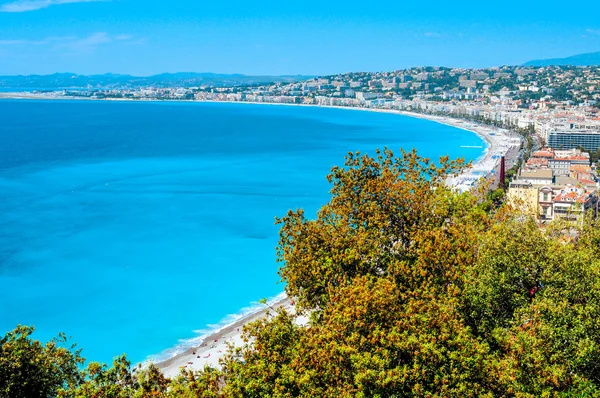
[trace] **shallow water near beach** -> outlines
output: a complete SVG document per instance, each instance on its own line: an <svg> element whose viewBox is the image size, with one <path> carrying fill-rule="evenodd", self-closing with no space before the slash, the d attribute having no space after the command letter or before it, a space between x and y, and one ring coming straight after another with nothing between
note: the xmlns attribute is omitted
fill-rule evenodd
<svg viewBox="0 0 600 398"><path fill-rule="evenodd" d="M273 220L292 208L304 208L310 218L328 199L329 186L325 178L331 166L341 165L348 151L374 152L377 147L417 149L421 155L436 158L442 154L474 160L481 155L486 143L473 133L434 122L391 114L327 108L232 104L213 104L158 102L58 101L0 100L0 335L20 324L36 325L35 337L45 341L63 330L78 343L87 359L107 362L123 352L134 362L171 355L204 332L228 322L254 306L259 299L273 297L284 290L277 275L275 257L278 229Z"/></svg>

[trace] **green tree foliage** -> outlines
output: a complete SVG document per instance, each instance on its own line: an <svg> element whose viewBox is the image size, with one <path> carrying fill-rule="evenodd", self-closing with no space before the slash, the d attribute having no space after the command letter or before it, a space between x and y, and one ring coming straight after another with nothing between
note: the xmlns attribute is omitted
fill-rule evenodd
<svg viewBox="0 0 600 398"><path fill-rule="evenodd" d="M78 398L89 397L123 398L133 396L134 393L140 386L138 382L134 377L131 370L131 365L124 356L119 356L113 362L113 366L109 368L105 365L94 362L90 363L87 368L83 373L85 377L85 382L78 386L73 393L65 396L73 396ZM153 372L152 368L146 371Z"/></svg>
<svg viewBox="0 0 600 398"><path fill-rule="evenodd" d="M173 398L218 398L226 395L221 391L223 386L222 379L222 372L213 368L207 367L201 371L195 371L187 369L182 369L181 373L170 382L169 388L166 397Z"/></svg>
<svg viewBox="0 0 600 398"><path fill-rule="evenodd" d="M18 326L0 339L0 397L55 397L61 390L76 386L81 380L78 366L83 363L83 359L80 355L80 351L75 349L75 345L68 345L67 337L63 334L45 344L30 338L35 328L24 326Z"/></svg>
<svg viewBox="0 0 600 398"><path fill-rule="evenodd" d="M600 397L600 224L591 218L580 228L557 224L541 230L535 221L501 204L500 191L490 196L455 192L444 184L448 174L459 172L464 163L442 159L437 165L411 151L396 157L387 149L373 157L350 153L344 167L335 167L328 178L332 185L330 201L310 220L302 210L291 211L277 222L281 227L277 252L287 292L297 305L295 314L281 308L243 328L243 346L231 347L220 362L220 369L186 370L170 381L153 366L132 370L124 356L117 359L111 367L95 364L68 380L60 379L46 397L65 387L64 397L504 397Z"/></svg>
<svg viewBox="0 0 600 398"><path fill-rule="evenodd" d="M438 167L410 152L395 158L387 151L373 158L351 154L344 168L334 168L330 177L332 198L311 221L300 211L289 212L280 222L282 226L278 255L283 264L280 272L300 312L311 317L310 327L298 326L291 315L284 312L256 324L246 331L248 344L225 359L223 392L233 392L230 396L339 396L344 397L447 396L595 396L599 395L600 323L600 249L598 227L585 227L574 241L562 225L542 231L534 221L507 208L488 213L477 196L454 193L443 184L446 173L458 170L461 165L443 160Z"/></svg>
<svg viewBox="0 0 600 398"><path fill-rule="evenodd" d="M449 215L448 211L465 197L456 196L443 187L447 175L459 170L461 163L444 159L439 167L412 152L397 158L388 150L374 158L350 153L345 167L334 167L327 180L333 184L331 201L319 211L317 220L306 220L303 210L291 211L278 222L282 225L278 250L278 260L286 264L279 273L287 283L287 292L297 299L299 309L320 309L327 305L330 287L348 283L353 277L363 275L384 275L401 260L405 259L414 253L413 237L417 231L429 228L444 221Z"/></svg>

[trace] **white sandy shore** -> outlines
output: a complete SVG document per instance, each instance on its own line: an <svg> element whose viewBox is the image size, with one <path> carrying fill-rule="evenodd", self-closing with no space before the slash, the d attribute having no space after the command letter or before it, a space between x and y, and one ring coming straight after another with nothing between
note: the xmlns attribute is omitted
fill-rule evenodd
<svg viewBox="0 0 600 398"><path fill-rule="evenodd" d="M180 373L181 369L184 368L197 370L202 369L206 366L219 368L219 360L225 353L228 348L228 343L238 347L243 343L241 335L244 325L267 316L268 311L273 315L278 308L283 307L292 312L294 311L292 302L286 297L267 305L262 309L250 314L243 318L207 336L198 344L194 347L190 348L183 352L163 361L155 363L167 377L173 377ZM306 323L307 319L299 316L299 322Z"/></svg>
<svg viewBox="0 0 600 398"><path fill-rule="evenodd" d="M413 112L395 110L389 109L367 108L339 107L332 107L342 109L353 109L376 112L389 113L396 114L433 121L442 124L468 131L477 135L486 141L487 145L484 154L471 163L471 167L457 177L452 177L447 180L448 184L455 187L461 192L470 189L481 178L486 176L496 168L500 161L501 156L506 155L510 148L519 147L521 142L520 138L508 130L484 125L447 116L439 116L429 115Z"/></svg>
<svg viewBox="0 0 600 398"><path fill-rule="evenodd" d="M518 148L521 143L521 139L515 134L505 129L488 126L444 116L434 116L408 112L398 112L408 116L422 118L468 131L476 134L485 140L488 145L483 155L472 163L470 168L458 176L448 179L448 184L455 187L461 192L470 189L479 179L488 175L498 166L501 157L506 155L511 148Z"/></svg>
<svg viewBox="0 0 600 398"><path fill-rule="evenodd" d="M330 108L399 114L433 121L472 132L484 139L488 145L484 154L472 164L471 168L456 178L449 178L448 183L461 191L470 189L476 181L488 174L498 165L500 156L505 155L510 148L520 146L520 139L503 129L494 128L445 116L435 116L403 111L372 108L333 106L319 106ZM206 366L219 367L219 360L227 350L227 342L238 346L242 344L241 333L244 325L266 316L267 312L283 306L293 312L293 305L287 297L270 304L263 309L252 313L227 326L207 336L196 346L163 361L154 363L169 377L177 376L183 366L189 369L202 369ZM138 99L103 99L75 98L27 93L0 93L0 98L25 99L47 99L92 100L141 101ZM303 106L316 106L318 105L235 102L236 103L254 105ZM306 323L306 318L300 318L299 322ZM193 101L178 101L179 102L203 102ZM221 102L219 101L203 101L207 102Z"/></svg>

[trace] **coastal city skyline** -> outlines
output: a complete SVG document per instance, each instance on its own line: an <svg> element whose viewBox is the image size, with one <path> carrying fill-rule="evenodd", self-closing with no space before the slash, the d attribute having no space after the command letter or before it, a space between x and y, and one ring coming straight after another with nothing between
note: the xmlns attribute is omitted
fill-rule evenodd
<svg viewBox="0 0 600 398"><path fill-rule="evenodd" d="M382 71L421 65L476 68L522 64L534 59L557 58L600 50L600 26L593 13L578 13L576 18L565 18L559 7L548 7L537 1L525 3L507 2L500 11L494 4L431 2L427 5L384 2L375 7L358 7L335 1L324 4L312 1L281 4L262 2L258 5L235 2L224 5L182 1L165 8L161 2L73 0L1 0L0 5L0 75L70 73L84 74L119 73L146 76L159 73L188 71L261 75L322 75L359 71Z"/></svg>
<svg viewBox="0 0 600 398"><path fill-rule="evenodd" d="M489 2L431 0L427 2L237 1L224 2L135 0L0 0L0 398L45 397L341 397L600 397L600 20L593 2L559 5L540 0Z"/></svg>

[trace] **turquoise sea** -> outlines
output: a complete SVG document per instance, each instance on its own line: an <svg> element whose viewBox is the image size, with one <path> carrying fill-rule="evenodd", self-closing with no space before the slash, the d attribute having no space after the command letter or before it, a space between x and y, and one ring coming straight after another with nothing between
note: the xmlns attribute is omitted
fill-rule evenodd
<svg viewBox="0 0 600 398"><path fill-rule="evenodd" d="M143 102L1 100L0 105L0 335L20 324L36 325L36 337L45 340L62 331L73 337L87 359L107 362L124 351L134 363L153 355L168 356L198 336L250 310L260 298L272 298L284 290L278 281L275 251L278 231L273 218L284 215L288 209L303 207L310 216L329 199L325 176L333 165L342 165L346 152L359 150L373 153L376 147L417 148L422 155L436 158L443 154L472 160L482 155L482 149L460 147L487 145L473 133L432 122L398 115L342 109L262 105Z"/></svg>

